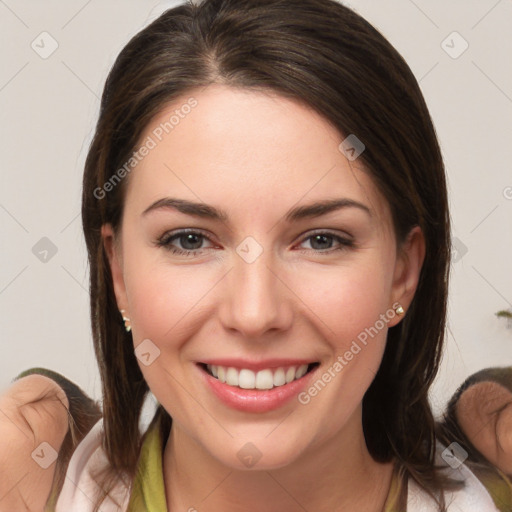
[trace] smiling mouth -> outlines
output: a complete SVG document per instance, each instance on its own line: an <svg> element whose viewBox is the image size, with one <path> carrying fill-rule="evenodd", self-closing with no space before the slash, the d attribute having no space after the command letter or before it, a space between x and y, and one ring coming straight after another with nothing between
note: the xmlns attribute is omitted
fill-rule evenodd
<svg viewBox="0 0 512 512"><path fill-rule="evenodd" d="M243 389L268 390L277 387L283 386L299 379L319 366L318 362L307 364L263 369L259 371L253 371L249 369L230 367L200 363L199 366L212 377L230 386Z"/></svg>

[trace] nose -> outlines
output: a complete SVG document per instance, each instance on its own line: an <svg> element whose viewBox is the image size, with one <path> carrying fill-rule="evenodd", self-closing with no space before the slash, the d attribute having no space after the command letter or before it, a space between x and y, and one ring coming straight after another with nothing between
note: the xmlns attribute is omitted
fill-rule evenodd
<svg viewBox="0 0 512 512"><path fill-rule="evenodd" d="M256 260L250 263L235 254L233 267L224 280L225 291L223 303L220 308L221 321L225 329L229 331L236 331L245 338L253 340L262 340L268 338L269 334L275 334L279 331L287 330L291 325L293 314L292 298L293 294L287 286L285 277L273 262L269 252L264 251Z"/></svg>

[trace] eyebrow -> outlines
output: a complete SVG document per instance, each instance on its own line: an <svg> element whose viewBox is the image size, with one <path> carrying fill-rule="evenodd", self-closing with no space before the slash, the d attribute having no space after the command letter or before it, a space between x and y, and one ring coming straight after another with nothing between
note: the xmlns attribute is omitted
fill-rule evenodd
<svg viewBox="0 0 512 512"><path fill-rule="evenodd" d="M167 197L156 201L146 208L142 214L143 216L153 211L164 209L173 209L185 214L202 218L225 222L229 222L229 216L224 210L216 208L205 203L198 203L183 199ZM297 207L291 209L285 214L284 219L288 222L292 222L307 218L312 218L321 216L345 208L357 208L365 212L372 218L371 210L365 205L352 199L344 198L318 201L310 204Z"/></svg>

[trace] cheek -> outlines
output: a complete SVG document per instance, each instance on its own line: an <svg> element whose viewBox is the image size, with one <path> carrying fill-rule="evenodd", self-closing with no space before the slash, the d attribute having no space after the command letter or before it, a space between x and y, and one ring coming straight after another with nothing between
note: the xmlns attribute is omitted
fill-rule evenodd
<svg viewBox="0 0 512 512"><path fill-rule="evenodd" d="M302 402L322 404L330 411L329 417L323 419L322 427L326 433L335 431L354 412L379 369L386 344L388 322L394 318L395 312L391 309L390 298L391 283L390 274L382 258L380 262L376 259L367 265L353 265L321 272L302 273L303 289L298 293L308 297L306 306L315 314L305 312L314 324L314 329L321 334L327 345L326 350L323 371L317 378L328 383L325 387L322 383L314 383L301 398ZM323 397L319 400L315 399L319 395Z"/></svg>
<svg viewBox="0 0 512 512"><path fill-rule="evenodd" d="M306 303L328 327L329 338L339 339L338 343L345 345L349 339L355 339L358 335L376 324L379 330L383 330L381 315L386 314L390 317L394 316L390 302L391 286L390 273L385 271L377 261L372 265L365 265L342 268L331 268L329 272L321 273L317 270L309 275L303 273L301 279L303 284L301 296L307 297Z"/></svg>
<svg viewBox="0 0 512 512"><path fill-rule="evenodd" d="M212 283L216 281L208 270L196 265L175 265L161 261L163 257L154 250L135 252L125 261L125 282L133 329L137 337L154 339L157 344L161 340L179 339L179 333L188 324L187 315L192 313L201 305L201 298L212 292Z"/></svg>
<svg viewBox="0 0 512 512"><path fill-rule="evenodd" d="M319 278L318 273L312 273L309 280L303 273L304 281L311 284L303 289L309 294L307 305L315 314L308 317L314 322L314 330L321 333L326 351L322 370L308 388L299 397L300 403L317 411L316 419L311 416L306 420L316 422L320 438L327 438L339 430L340 426L346 424L360 405L366 392L379 369L386 344L387 330L387 321L391 320L395 314L389 303L389 292L390 288L389 275L376 263L370 266L354 266L330 271L330 277L326 273Z"/></svg>
<svg viewBox="0 0 512 512"><path fill-rule="evenodd" d="M187 379L184 348L200 322L197 313L201 305L201 299L211 288L211 280L205 279L205 273L199 271L199 267L188 267L157 262L148 254L144 255L142 251L138 258L134 252L131 258L125 260L125 281L130 313L135 351L139 346L154 359L147 366L141 358L138 363L145 380L158 401L176 418L185 418L190 408L190 397L184 391L179 383ZM144 341L149 339L153 345Z"/></svg>

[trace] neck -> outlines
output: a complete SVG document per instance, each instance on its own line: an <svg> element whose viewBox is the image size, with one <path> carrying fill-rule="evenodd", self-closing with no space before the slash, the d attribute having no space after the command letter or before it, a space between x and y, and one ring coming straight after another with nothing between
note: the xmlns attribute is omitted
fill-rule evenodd
<svg viewBox="0 0 512 512"><path fill-rule="evenodd" d="M320 443L312 443L310 450L299 455L291 464L273 470L240 470L227 467L216 459L174 422L165 448L163 461L165 489L169 511L232 512L242 510L249 512L261 511L274 512L285 510L330 510L334 512L350 510L364 510L368 512L382 512L388 494L392 477L393 463L380 464L374 461L369 453L365 442L359 414L358 420L344 429L335 437Z"/></svg>

